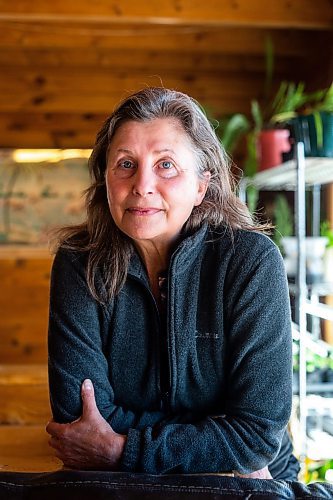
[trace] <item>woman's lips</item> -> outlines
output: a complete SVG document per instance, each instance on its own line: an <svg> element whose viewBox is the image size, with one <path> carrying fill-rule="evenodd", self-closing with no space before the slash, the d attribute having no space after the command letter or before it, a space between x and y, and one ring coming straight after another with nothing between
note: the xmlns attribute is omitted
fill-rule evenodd
<svg viewBox="0 0 333 500"><path fill-rule="evenodd" d="M132 207L125 210L134 215L143 216L148 216L153 215L157 213L162 211L162 209L150 207L144 208L134 207Z"/></svg>

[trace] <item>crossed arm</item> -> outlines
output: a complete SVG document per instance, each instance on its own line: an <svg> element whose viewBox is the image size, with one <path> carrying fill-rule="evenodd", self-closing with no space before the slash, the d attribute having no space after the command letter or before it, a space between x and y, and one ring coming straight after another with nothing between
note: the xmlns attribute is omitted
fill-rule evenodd
<svg viewBox="0 0 333 500"><path fill-rule="evenodd" d="M82 385L81 393L83 405L83 412L80 418L68 424L61 424L57 423L52 420L48 423L46 429L50 436L49 444L55 449L55 453L58 458L62 460L65 466L74 469L88 470L95 469L117 470L120 462L127 438L126 435L116 433L100 413L96 404L93 383L87 378ZM243 475L235 473L235 475L242 477L265 479L272 479L267 466L255 472Z"/></svg>
<svg viewBox="0 0 333 500"><path fill-rule="evenodd" d="M96 404L93 383L88 379L82 383L81 395L83 404L83 412L81 417L71 423L63 424L59 424L52 420L48 423L46 429L51 436L49 443L55 450L56 456L62 460L65 466L76 469L98 469L117 470L126 442L126 436L121 434L116 433L100 413Z"/></svg>

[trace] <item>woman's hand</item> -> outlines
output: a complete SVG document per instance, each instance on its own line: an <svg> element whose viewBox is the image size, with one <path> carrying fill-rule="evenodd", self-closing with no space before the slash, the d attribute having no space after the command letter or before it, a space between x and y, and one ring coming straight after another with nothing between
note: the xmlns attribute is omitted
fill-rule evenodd
<svg viewBox="0 0 333 500"><path fill-rule="evenodd" d="M126 436L115 433L111 427L100 413L96 405L93 384L88 378L82 384L81 394L83 405L83 412L80 418L68 424L59 424L51 420L47 425L46 430L51 436L49 443L56 451L56 456L61 459L66 467L77 469L106 469L113 470L117 469L126 441Z"/></svg>
<svg viewBox="0 0 333 500"><path fill-rule="evenodd" d="M263 468L263 469L246 474L240 474L235 472L235 476L244 478L261 479L273 479L269 471L267 466Z"/></svg>

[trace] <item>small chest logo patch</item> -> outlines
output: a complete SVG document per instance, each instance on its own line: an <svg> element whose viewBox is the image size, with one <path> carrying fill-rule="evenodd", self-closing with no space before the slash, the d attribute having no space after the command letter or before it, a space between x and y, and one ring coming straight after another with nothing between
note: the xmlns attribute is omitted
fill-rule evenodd
<svg viewBox="0 0 333 500"><path fill-rule="evenodd" d="M219 339L219 335L217 333L207 332L200 332L196 330L195 333L195 338L207 340L215 340Z"/></svg>

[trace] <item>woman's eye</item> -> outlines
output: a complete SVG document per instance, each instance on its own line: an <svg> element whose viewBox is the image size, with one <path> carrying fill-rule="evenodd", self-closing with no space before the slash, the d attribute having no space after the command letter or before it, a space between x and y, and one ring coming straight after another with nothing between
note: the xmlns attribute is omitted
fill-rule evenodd
<svg viewBox="0 0 333 500"><path fill-rule="evenodd" d="M157 172L161 177L168 178L176 176L178 172L173 162L168 160L163 160L158 163L158 168Z"/></svg>
<svg viewBox="0 0 333 500"><path fill-rule="evenodd" d="M125 160L120 163L120 166L125 169L131 169L133 167L133 163L129 160Z"/></svg>
<svg viewBox="0 0 333 500"><path fill-rule="evenodd" d="M125 160L121 160L116 163L115 164L112 170L113 170L115 176L121 178L127 178L132 176L135 172L136 165L132 160L128 160L124 159Z"/></svg>
<svg viewBox="0 0 333 500"><path fill-rule="evenodd" d="M162 161L160 165L161 165L163 169L169 169L173 167L173 164L169 161Z"/></svg>

